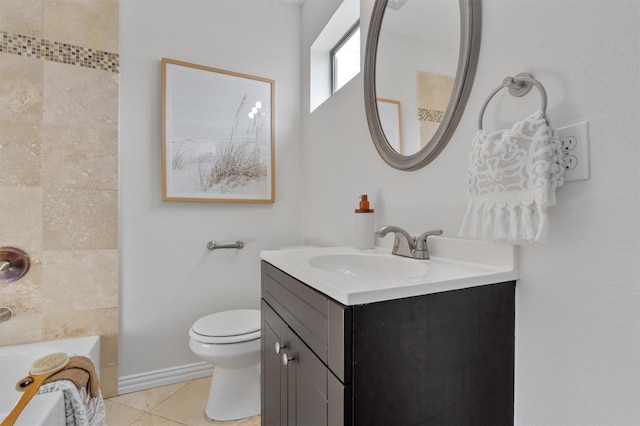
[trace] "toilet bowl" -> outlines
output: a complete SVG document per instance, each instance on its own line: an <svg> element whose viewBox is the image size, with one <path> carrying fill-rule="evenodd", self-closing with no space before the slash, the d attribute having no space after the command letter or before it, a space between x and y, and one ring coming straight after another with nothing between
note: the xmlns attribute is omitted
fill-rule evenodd
<svg viewBox="0 0 640 426"><path fill-rule="evenodd" d="M219 312L198 319L189 330L189 346L193 353L201 359L215 366L205 412L210 419L218 421L238 420L260 414L260 310L243 309Z"/></svg>

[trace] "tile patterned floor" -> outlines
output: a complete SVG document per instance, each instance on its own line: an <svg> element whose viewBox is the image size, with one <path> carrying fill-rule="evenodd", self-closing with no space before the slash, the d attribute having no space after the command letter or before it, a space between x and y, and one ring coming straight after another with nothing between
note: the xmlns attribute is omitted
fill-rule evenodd
<svg viewBox="0 0 640 426"><path fill-rule="evenodd" d="M105 400L107 422L107 426L211 426L215 425L236 426L260 426L260 415L246 420L227 422L214 422L207 418L204 411L211 381L210 377L122 395Z"/></svg>

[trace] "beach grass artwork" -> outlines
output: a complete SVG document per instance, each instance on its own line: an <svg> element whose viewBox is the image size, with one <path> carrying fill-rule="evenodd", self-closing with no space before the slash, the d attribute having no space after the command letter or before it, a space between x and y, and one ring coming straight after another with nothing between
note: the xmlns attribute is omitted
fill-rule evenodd
<svg viewBox="0 0 640 426"><path fill-rule="evenodd" d="M174 201L270 203L275 202L274 185L274 80L163 58L162 63L163 91L163 201Z"/></svg>

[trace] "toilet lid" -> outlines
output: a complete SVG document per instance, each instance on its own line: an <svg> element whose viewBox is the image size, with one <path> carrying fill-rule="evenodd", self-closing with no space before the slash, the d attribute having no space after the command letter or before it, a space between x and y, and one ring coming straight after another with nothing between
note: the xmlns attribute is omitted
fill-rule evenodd
<svg viewBox="0 0 640 426"><path fill-rule="evenodd" d="M202 336L215 337L228 337L259 333L260 329L260 311L252 309L243 309L239 310L230 310L212 314L201 318L194 323L192 330L196 333Z"/></svg>

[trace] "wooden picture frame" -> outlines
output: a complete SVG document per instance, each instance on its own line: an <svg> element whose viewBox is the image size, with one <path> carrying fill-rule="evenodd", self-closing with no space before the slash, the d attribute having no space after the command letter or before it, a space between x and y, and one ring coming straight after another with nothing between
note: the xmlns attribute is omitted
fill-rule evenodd
<svg viewBox="0 0 640 426"><path fill-rule="evenodd" d="M401 123L401 106L400 101L382 98L377 98L378 115L379 115L381 126L389 144L396 152L402 154Z"/></svg>
<svg viewBox="0 0 640 426"><path fill-rule="evenodd" d="M274 106L275 82L270 79L164 58L162 64L162 198L166 201L224 202L231 203L275 203Z"/></svg>

